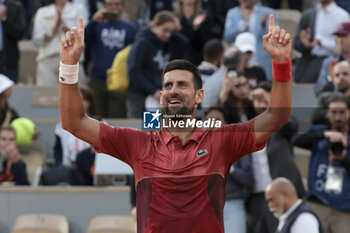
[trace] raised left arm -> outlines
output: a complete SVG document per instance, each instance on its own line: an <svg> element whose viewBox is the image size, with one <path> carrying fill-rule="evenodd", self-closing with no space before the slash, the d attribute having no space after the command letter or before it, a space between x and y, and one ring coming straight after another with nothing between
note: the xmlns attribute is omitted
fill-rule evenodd
<svg viewBox="0 0 350 233"><path fill-rule="evenodd" d="M274 80L271 95L270 105L265 112L256 117L254 124L254 126L256 141L258 145L266 141L270 135L289 122L290 118L292 93L291 88L291 63L290 59L291 45L291 39L290 34L283 29L281 29L277 26L274 26L274 16L270 14L269 25L269 32L263 38L263 43L264 49L271 55L273 62L273 76Z"/></svg>

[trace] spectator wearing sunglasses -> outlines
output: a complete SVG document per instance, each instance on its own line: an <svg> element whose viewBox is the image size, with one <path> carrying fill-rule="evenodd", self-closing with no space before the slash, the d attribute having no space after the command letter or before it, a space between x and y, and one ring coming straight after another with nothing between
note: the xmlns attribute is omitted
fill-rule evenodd
<svg viewBox="0 0 350 233"><path fill-rule="evenodd" d="M228 123L234 123L243 122L252 119L256 115L254 110L253 103L249 98L249 86L248 79L239 71L227 69L229 70L226 72L222 87L220 94L220 104L222 104L228 113Z"/></svg>

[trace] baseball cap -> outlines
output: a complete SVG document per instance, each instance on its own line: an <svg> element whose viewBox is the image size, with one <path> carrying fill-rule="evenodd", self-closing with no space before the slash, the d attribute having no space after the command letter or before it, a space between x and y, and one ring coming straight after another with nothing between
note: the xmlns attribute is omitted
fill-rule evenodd
<svg viewBox="0 0 350 233"><path fill-rule="evenodd" d="M2 74L0 74L0 94L1 94L6 90L9 88L14 85L14 82L6 76Z"/></svg>
<svg viewBox="0 0 350 233"><path fill-rule="evenodd" d="M255 35L249 32L244 32L242 33L241 33L237 36L235 41L234 44L240 51L244 53L250 51L254 53L256 52L256 40Z"/></svg>
<svg viewBox="0 0 350 233"><path fill-rule="evenodd" d="M346 35L350 34L350 22L344 22L340 24L339 24L336 32L332 34L337 35Z"/></svg>

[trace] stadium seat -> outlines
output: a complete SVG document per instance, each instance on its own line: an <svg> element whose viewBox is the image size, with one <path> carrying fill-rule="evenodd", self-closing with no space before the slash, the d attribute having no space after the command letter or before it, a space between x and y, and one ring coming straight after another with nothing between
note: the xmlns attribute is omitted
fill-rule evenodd
<svg viewBox="0 0 350 233"><path fill-rule="evenodd" d="M109 215L105 216L98 216L92 219L89 225L88 229L88 233L135 233L136 231L136 223L131 216Z"/></svg>
<svg viewBox="0 0 350 233"><path fill-rule="evenodd" d="M26 214L24 215L20 215L17 219L13 228L12 233L68 233L69 229L68 222L65 216L61 215L49 214Z"/></svg>
<svg viewBox="0 0 350 233"><path fill-rule="evenodd" d="M282 28L286 29L286 31L290 33L292 38L294 38L295 37L299 22L301 18L301 14L300 12L296 10L284 9L277 9L276 12L279 26Z"/></svg>
<svg viewBox="0 0 350 233"><path fill-rule="evenodd" d="M277 9L276 12L279 26L282 28L286 29L286 31L290 33L292 39L294 40L297 31L298 25L302 15L301 14L298 10L284 9ZM301 54L297 51L293 49L292 54L292 59L295 58L301 57Z"/></svg>

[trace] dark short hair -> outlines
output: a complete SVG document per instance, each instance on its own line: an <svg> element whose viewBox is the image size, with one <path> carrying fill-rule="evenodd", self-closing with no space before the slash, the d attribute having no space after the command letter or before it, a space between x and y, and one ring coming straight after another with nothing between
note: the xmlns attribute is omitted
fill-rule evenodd
<svg viewBox="0 0 350 233"><path fill-rule="evenodd" d="M99 116L99 112L96 103L94 94L91 89L87 86L85 85L83 85L79 87L79 90L81 94L83 99L87 100L89 103L89 107L87 111L87 115L91 117L96 119L100 119Z"/></svg>
<svg viewBox="0 0 350 233"><path fill-rule="evenodd" d="M172 71L173 70L185 70L191 72L192 74L194 85L195 90L203 89L202 88L202 79L197 67L190 62L182 59L176 59L174 60L173 60L166 65L163 72L163 78L164 80L164 75L168 72Z"/></svg>
<svg viewBox="0 0 350 233"><path fill-rule="evenodd" d="M123 0L121 0L121 2L124 6L125 5L125 1ZM105 3L106 3L106 0L102 1ZM68 0L68 1L72 2L72 0ZM55 0L52 1L54 2Z"/></svg>
<svg viewBox="0 0 350 233"><path fill-rule="evenodd" d="M218 105L213 105L206 110L205 112L205 116L206 116L212 111L218 111L222 113L225 121L228 122L228 114L224 107L221 105L216 104Z"/></svg>
<svg viewBox="0 0 350 233"><path fill-rule="evenodd" d="M175 18L176 16L172 12L164 10L161 10L156 13L153 19L153 23L158 26L166 23L171 22L175 23Z"/></svg>
<svg viewBox="0 0 350 233"><path fill-rule="evenodd" d="M212 61L216 59L221 55L223 54L224 48L222 42L218 39L211 39L204 44L203 52L205 60Z"/></svg>
<svg viewBox="0 0 350 233"><path fill-rule="evenodd" d="M224 55L224 65L229 68L236 68L236 67L243 59L244 54L237 48L236 47L232 47L225 50Z"/></svg>
<svg viewBox="0 0 350 233"><path fill-rule="evenodd" d="M336 93L332 93L329 97L327 103L327 109L328 109L331 103L337 102L341 102L345 103L348 109L350 109L350 101L348 96L344 95L345 94L338 92L334 92Z"/></svg>
<svg viewBox="0 0 350 233"><path fill-rule="evenodd" d="M257 88L261 88L267 92L268 92L270 93L272 89L272 82L270 81L264 81L260 82L257 86Z"/></svg>

